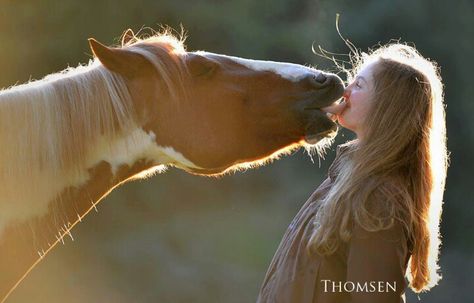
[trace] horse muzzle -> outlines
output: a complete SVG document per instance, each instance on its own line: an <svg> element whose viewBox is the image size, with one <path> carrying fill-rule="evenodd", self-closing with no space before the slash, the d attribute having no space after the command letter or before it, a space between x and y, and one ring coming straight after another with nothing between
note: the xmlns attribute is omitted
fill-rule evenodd
<svg viewBox="0 0 474 303"><path fill-rule="evenodd" d="M337 101L343 96L344 90L344 86L342 81L337 75L321 73L316 76L312 75L313 88L309 93L308 91L309 97L303 103L302 111L304 116L305 126L304 140L310 144L315 144L321 140L327 138L333 138L337 133L338 127L336 121L338 111L341 107Z"/></svg>

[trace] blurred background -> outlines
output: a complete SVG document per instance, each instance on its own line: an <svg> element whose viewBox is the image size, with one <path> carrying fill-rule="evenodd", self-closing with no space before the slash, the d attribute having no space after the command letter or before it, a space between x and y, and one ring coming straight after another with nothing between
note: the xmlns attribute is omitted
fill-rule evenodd
<svg viewBox="0 0 474 303"><path fill-rule="evenodd" d="M442 225L443 243L441 258L443 280L428 293L419 295L407 292L407 302L474 302L474 295L470 289L474 283L474 177L474 120L471 116L474 110L472 75L473 66L474 6L473 1L419 1L363 0L359 1L327 0L244 0L232 1L200 0L190 1L168 0L103 0L60 1L46 0L0 0L0 87L6 87L86 62L92 57L86 38L94 37L106 44L116 44L121 33L129 27L136 31L145 26L158 29L161 23L178 29L181 23L188 33L187 50L203 50L250 58L309 64L331 71L336 70L332 62L312 54L312 44L336 53L349 53L336 30L336 13L341 13L340 26L342 34L362 50L395 39L414 43L421 53L439 63L446 88L447 118L451 166L449 170ZM217 179L192 176L173 168L148 180L128 184L115 191L73 231L74 241L59 246L40 264L11 297L10 302L254 302L267 267L288 224L307 198L323 179L334 156L334 146L325 158L312 160L303 150L265 167ZM336 142L344 142L353 136L342 131Z"/></svg>

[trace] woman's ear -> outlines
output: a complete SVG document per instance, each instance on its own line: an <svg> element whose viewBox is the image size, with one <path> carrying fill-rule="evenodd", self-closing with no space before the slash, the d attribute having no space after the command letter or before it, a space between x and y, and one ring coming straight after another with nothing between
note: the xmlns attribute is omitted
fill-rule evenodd
<svg viewBox="0 0 474 303"><path fill-rule="evenodd" d="M95 56L96 56L105 67L111 71L115 72L127 77L134 77L140 74L145 72L147 67L149 67L148 61L141 55L129 50L125 48L111 48L104 45L92 38L88 39L90 47Z"/></svg>
<svg viewBox="0 0 474 303"><path fill-rule="evenodd" d="M219 66L217 62L209 58L199 54L193 53L188 53L186 60L186 64L189 72L193 77L210 76L216 71Z"/></svg>

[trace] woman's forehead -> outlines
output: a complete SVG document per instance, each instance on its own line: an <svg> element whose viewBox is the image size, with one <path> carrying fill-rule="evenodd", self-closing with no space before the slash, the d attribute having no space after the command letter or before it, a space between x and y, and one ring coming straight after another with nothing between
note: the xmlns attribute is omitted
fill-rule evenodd
<svg viewBox="0 0 474 303"><path fill-rule="evenodd" d="M364 78L366 81L371 80L372 80L374 72L375 69L378 62L376 61L372 61L368 63L361 66L361 67L355 76L355 78L360 77L360 78Z"/></svg>

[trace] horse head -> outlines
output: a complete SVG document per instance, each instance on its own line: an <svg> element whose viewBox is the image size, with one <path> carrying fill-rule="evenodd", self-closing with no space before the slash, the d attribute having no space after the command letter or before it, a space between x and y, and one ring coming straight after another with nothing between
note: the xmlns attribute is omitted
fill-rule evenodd
<svg viewBox="0 0 474 303"><path fill-rule="evenodd" d="M143 40L134 38L120 48L107 47L92 39L90 45L94 53L106 68L125 77L136 110L140 127L148 133L152 133L157 145L170 148L185 160L176 165L192 173L205 174L216 174L244 166L260 164L282 153L291 151L301 146L313 146L327 140L322 139L334 137L338 127L323 109L342 97L344 86L339 76L296 64L252 60L206 52L186 52L181 41L167 34L154 36Z"/></svg>

